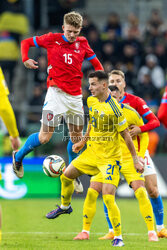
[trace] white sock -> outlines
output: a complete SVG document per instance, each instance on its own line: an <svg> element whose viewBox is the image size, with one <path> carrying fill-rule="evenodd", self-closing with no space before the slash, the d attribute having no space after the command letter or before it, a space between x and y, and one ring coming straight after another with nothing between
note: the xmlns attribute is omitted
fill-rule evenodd
<svg viewBox="0 0 167 250"><path fill-rule="evenodd" d="M84 232L88 233L89 236L90 232L91 231L84 230L81 231Z"/></svg>
<svg viewBox="0 0 167 250"><path fill-rule="evenodd" d="M109 229L109 232L113 232L114 234L114 230L113 229Z"/></svg>
<svg viewBox="0 0 167 250"><path fill-rule="evenodd" d="M156 225L157 231L160 232L164 227L163 223L162 225Z"/></svg>
<svg viewBox="0 0 167 250"><path fill-rule="evenodd" d="M67 206L61 205L60 208L64 210L67 210L70 206L71 205Z"/></svg>
<svg viewBox="0 0 167 250"><path fill-rule="evenodd" d="M120 236L114 236L114 239L119 239L123 240L122 237L122 235L118 235Z"/></svg>

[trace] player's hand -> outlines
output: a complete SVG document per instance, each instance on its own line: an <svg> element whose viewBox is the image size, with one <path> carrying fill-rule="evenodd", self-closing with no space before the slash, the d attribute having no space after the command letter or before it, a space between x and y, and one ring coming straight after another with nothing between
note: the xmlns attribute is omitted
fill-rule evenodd
<svg viewBox="0 0 167 250"><path fill-rule="evenodd" d="M138 157L138 161L137 158L134 162L134 166L137 172L142 173L144 172L144 159L142 157Z"/></svg>
<svg viewBox="0 0 167 250"><path fill-rule="evenodd" d="M24 64L26 68L33 69L37 69L38 67L38 62L32 59L29 59L25 61Z"/></svg>
<svg viewBox="0 0 167 250"><path fill-rule="evenodd" d="M85 145L85 141L80 141L76 143L72 146L72 150L74 153L78 153Z"/></svg>
<svg viewBox="0 0 167 250"><path fill-rule="evenodd" d="M143 166L145 166L145 162L144 158L143 158L140 156L138 156L139 161L142 165L143 163Z"/></svg>
<svg viewBox="0 0 167 250"><path fill-rule="evenodd" d="M136 125L130 125L129 128L131 129L130 132L130 136L132 137L136 136L141 133L141 131L140 127L139 127Z"/></svg>
<svg viewBox="0 0 167 250"><path fill-rule="evenodd" d="M15 137L15 138L11 136L10 137L11 145L13 150L16 150L20 147L21 143L20 138L19 137Z"/></svg>

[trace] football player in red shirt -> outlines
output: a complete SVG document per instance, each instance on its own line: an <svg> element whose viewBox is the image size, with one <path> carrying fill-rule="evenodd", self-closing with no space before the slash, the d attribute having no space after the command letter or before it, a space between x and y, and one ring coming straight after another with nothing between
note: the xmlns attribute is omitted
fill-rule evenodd
<svg viewBox="0 0 167 250"><path fill-rule="evenodd" d="M158 117L160 121L165 127L166 129L167 127L167 88L166 86L165 91L162 98L160 107L159 108L158 113Z"/></svg>
<svg viewBox="0 0 167 250"><path fill-rule="evenodd" d="M159 120L157 118L152 112L147 105L145 101L137 96L130 94L125 92L126 83L125 81L125 77L123 72L119 70L114 70L110 72L109 77L109 81L110 85L114 85L117 86L121 93L120 102L121 103L125 103L131 106L138 111L138 112L143 119L146 124L140 127L133 125L131 127L130 133L132 137L136 136L140 133L149 131L159 126L160 126ZM156 221L157 233L158 237L163 238L167 238L167 230L164 226L163 221L164 213L162 200L158 190L157 179L155 168L152 160L150 156L149 157L149 153L147 150L145 157L145 169L144 171L145 183L147 191L150 197L151 202L153 209L154 214ZM104 205L104 208L107 220L109 225L110 231L112 230L112 226L109 220L108 219L108 215L106 207ZM102 238L103 239L108 239L109 233Z"/></svg>
<svg viewBox="0 0 167 250"><path fill-rule="evenodd" d="M38 62L28 57L28 52L31 47L42 47L47 50L48 66L48 72L47 85L48 89L46 95L42 113L41 126L40 132L30 135L22 148L17 152L13 152L13 167L14 171L19 178L23 177L24 173L22 161L25 156L26 155L35 148L48 142L51 138L55 129L55 127L59 125L62 117L64 117L68 125L70 136L70 140L67 148L69 156L69 163L77 156L72 150L72 145L77 142L82 135L83 125L84 120L83 117L84 114L83 109L81 84L81 80L83 75L81 68L84 59L90 61L95 70L103 70L103 68L92 49L90 47L86 38L79 35L82 27L83 18L78 12L71 12L64 15L64 22L62 28L65 33L49 33L41 36L37 36L26 39L21 42L21 48L22 60L26 68L31 69L38 69Z"/></svg>

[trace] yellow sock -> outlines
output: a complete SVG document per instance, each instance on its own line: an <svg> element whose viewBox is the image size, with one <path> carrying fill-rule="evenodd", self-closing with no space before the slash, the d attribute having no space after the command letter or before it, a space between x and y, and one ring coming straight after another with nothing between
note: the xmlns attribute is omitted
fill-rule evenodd
<svg viewBox="0 0 167 250"><path fill-rule="evenodd" d="M108 195L103 195L103 200L106 206L107 206L109 218L111 222L113 227L115 237L116 236L120 236L121 234L121 222L120 211L115 201L115 197L116 196L112 195L106 194Z"/></svg>
<svg viewBox="0 0 167 250"><path fill-rule="evenodd" d="M67 178L69 177L64 176L64 174L62 174L61 177L61 203L62 205L67 206L70 204L72 195L74 191L74 188L73 179Z"/></svg>
<svg viewBox="0 0 167 250"><path fill-rule="evenodd" d="M138 188L135 192L135 195L138 200L140 209L140 211L143 217L148 229L148 231L152 231L155 230L154 227L154 220L152 207L149 199L145 188L143 187Z"/></svg>
<svg viewBox="0 0 167 250"><path fill-rule="evenodd" d="M87 195L84 203L83 214L83 230L90 231L91 224L94 216L96 212L96 201L98 197L99 193L95 190L91 188L88 188Z"/></svg>

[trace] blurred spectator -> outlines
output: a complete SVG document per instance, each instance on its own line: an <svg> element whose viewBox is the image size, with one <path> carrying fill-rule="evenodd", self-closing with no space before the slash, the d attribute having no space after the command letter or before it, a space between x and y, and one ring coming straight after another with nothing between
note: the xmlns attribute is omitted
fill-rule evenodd
<svg viewBox="0 0 167 250"><path fill-rule="evenodd" d="M147 32L146 30L146 33L144 35L144 46L148 46L146 47L150 46L154 48L157 44L164 43L165 43L165 40L164 35L161 30L157 27L153 27L155 26L151 27L150 28Z"/></svg>
<svg viewBox="0 0 167 250"><path fill-rule="evenodd" d="M102 62L104 63L106 61L110 62L114 65L115 65L117 58L117 57L114 46L112 43L108 41L109 42L104 42L102 48Z"/></svg>
<svg viewBox="0 0 167 250"><path fill-rule="evenodd" d="M10 84L9 87L10 92L14 92L12 87L13 83L14 70L16 65L19 58L19 44L21 36L27 34L29 30L29 22L27 18L23 12L23 1L19 0L1 0L0 3L0 57L0 64L4 72L5 76Z"/></svg>
<svg viewBox="0 0 167 250"><path fill-rule="evenodd" d="M167 56L166 49L164 44L158 43L155 47L155 55L157 56L159 64L163 69L164 70L166 70L167 66Z"/></svg>
<svg viewBox="0 0 167 250"><path fill-rule="evenodd" d="M140 42L138 38L136 38L136 34L131 30L129 30L127 34L127 38L122 41L122 48L123 62L126 63L133 63L135 64L135 68L138 69L141 62L141 58L143 54L143 50L141 40Z"/></svg>
<svg viewBox="0 0 167 250"><path fill-rule="evenodd" d="M41 117L41 109L43 108L41 108L44 102L44 98L42 91L42 87L41 89L40 85L37 85L34 87L32 99L30 100L29 105L31 111L28 114L28 122L31 123L36 123L40 121Z"/></svg>
<svg viewBox="0 0 167 250"><path fill-rule="evenodd" d="M122 31L120 19L118 14L114 12L111 12L108 16L107 22L104 28L104 32L107 32L109 29L114 30L115 30L116 34L116 36L121 36Z"/></svg>
<svg viewBox="0 0 167 250"><path fill-rule="evenodd" d="M141 39L142 30L140 26L139 25L139 21L135 14L133 13L131 13L128 15L127 22L124 23L123 28L122 35L125 39L126 37L127 39L128 35L129 32L134 34L134 37L137 39Z"/></svg>
<svg viewBox="0 0 167 250"><path fill-rule="evenodd" d="M150 73L148 69L146 69L144 73L143 71L143 77L139 83L138 81L137 90L137 95L141 97L144 97L150 95L152 99L154 99L157 103L158 106L159 95L159 91L157 91L157 88L153 85L150 74L148 73Z"/></svg>
<svg viewBox="0 0 167 250"><path fill-rule="evenodd" d="M164 87L165 81L165 77L163 69L158 65L158 61L157 57L153 54L150 54L145 57L146 65L142 66L139 70L138 75L138 80L139 82L143 82L143 80L146 70L150 74L151 78L151 80L155 88L159 89L163 87Z"/></svg>
<svg viewBox="0 0 167 250"><path fill-rule="evenodd" d="M146 29L149 31L153 28L158 28L160 30L163 24L163 21L161 16L160 15L160 11L157 9L153 9L151 13L151 15L147 23Z"/></svg>
<svg viewBox="0 0 167 250"><path fill-rule="evenodd" d="M34 78L36 85L37 83L40 84L42 91L46 91L46 87L47 71L47 59L45 55L43 54L42 54L38 57L37 62L38 60L38 68L34 73Z"/></svg>
<svg viewBox="0 0 167 250"><path fill-rule="evenodd" d="M91 48L93 49L99 59L101 59L102 54L101 56L101 54L102 42L100 38L99 31L98 33L97 29L93 29L89 30L89 31L87 35L87 38Z"/></svg>
<svg viewBox="0 0 167 250"><path fill-rule="evenodd" d="M112 63L110 62L112 61L105 61L103 64L104 71L108 73L110 73L112 71L113 67Z"/></svg>
<svg viewBox="0 0 167 250"><path fill-rule="evenodd" d="M16 65L19 58L19 48L17 43L14 39L13 36L12 38L9 32L2 31L4 32L0 32L0 66L1 66L4 73L5 77L7 80L9 85L8 86L10 92L12 93L13 91L12 80L13 82L14 70Z"/></svg>

